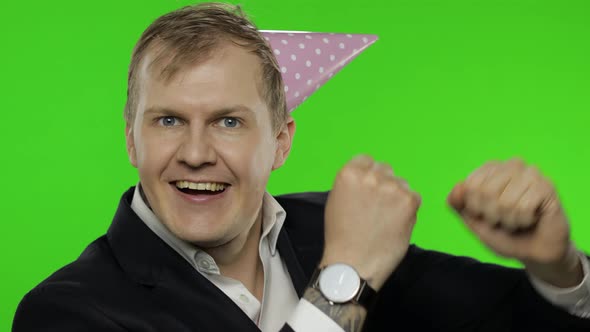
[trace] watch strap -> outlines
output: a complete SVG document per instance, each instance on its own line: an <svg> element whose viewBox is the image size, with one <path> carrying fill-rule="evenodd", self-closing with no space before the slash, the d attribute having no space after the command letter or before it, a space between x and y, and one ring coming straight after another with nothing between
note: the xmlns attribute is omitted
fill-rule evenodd
<svg viewBox="0 0 590 332"><path fill-rule="evenodd" d="M359 291L355 299L355 302L360 304L366 308L368 312L372 307L375 302L377 297L377 293L367 282L367 281L361 278L361 283Z"/></svg>

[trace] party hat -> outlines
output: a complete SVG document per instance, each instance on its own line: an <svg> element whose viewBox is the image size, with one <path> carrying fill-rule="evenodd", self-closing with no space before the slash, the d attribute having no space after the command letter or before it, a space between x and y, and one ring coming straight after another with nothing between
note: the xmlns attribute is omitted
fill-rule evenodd
<svg viewBox="0 0 590 332"><path fill-rule="evenodd" d="M270 44L274 52L282 72L287 102L287 109L291 112L358 55L377 40L378 36L367 34L348 34L293 31L261 30L264 37Z"/></svg>

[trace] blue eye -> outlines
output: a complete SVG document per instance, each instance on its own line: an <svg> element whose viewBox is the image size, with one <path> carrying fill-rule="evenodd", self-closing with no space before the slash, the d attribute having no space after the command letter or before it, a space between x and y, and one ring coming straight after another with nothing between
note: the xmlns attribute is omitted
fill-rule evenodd
<svg viewBox="0 0 590 332"><path fill-rule="evenodd" d="M223 127L231 128L235 128L239 126L240 124L239 120L237 118L231 117L226 117L222 119L220 121Z"/></svg>
<svg viewBox="0 0 590 332"><path fill-rule="evenodd" d="M173 126L178 125L178 121L179 122L177 118L173 116L166 116L162 117L158 120L159 124L165 127L169 127Z"/></svg>

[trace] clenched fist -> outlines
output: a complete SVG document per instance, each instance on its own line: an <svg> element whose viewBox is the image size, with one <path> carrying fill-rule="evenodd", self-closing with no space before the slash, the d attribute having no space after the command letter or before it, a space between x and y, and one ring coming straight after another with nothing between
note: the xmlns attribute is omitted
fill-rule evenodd
<svg viewBox="0 0 590 332"><path fill-rule="evenodd" d="M410 189L404 180L395 176L391 167L387 164L376 162L368 156L358 156L344 166L337 176L333 188L328 197L325 214L325 245L324 254L320 265L342 262L352 265L359 273L376 291L380 288L401 261L407 251L417 212L421 202L421 197Z"/></svg>
<svg viewBox="0 0 590 332"><path fill-rule="evenodd" d="M559 201L555 188L536 168L526 165L521 159L513 159L507 162L490 162L475 171L463 182L454 187L448 198L448 202L460 215L470 230L474 232L485 245L501 256L518 259L541 278L554 284L575 284L575 276L570 274L571 280L563 282L568 277L558 275L566 270L575 271L578 260L570 240L570 233L568 220Z"/></svg>

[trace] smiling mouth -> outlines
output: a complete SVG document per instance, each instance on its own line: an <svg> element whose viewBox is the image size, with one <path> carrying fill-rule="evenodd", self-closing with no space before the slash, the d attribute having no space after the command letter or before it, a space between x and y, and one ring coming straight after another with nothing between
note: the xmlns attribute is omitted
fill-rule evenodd
<svg viewBox="0 0 590 332"><path fill-rule="evenodd" d="M193 195L216 195L221 193L225 191L230 185L225 183L209 182L199 182L181 181L177 181L172 183L178 190L186 194Z"/></svg>

